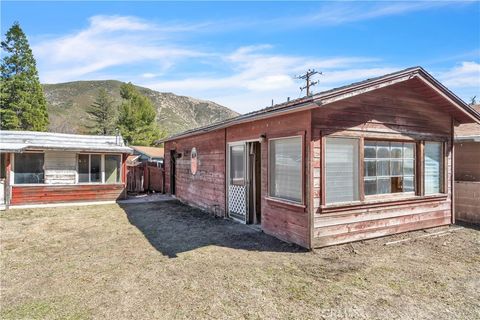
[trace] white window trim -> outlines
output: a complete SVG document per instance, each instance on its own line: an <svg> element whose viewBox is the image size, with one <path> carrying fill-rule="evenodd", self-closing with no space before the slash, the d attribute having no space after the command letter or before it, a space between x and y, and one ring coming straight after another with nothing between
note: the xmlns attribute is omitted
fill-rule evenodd
<svg viewBox="0 0 480 320"><path fill-rule="evenodd" d="M114 153L101 153L103 154L95 153L87 153L81 152L83 153L77 153L76 158L76 175L75 184L78 185L96 185L107 184L105 180L105 156L107 155L111 155L120 157L120 162L121 162L119 175L120 177L119 182L112 183L108 183L108 184L112 184L119 185L123 184L122 179L123 171L122 158L122 154ZM89 182L79 182L79 179L78 156L83 154L89 156ZM101 181L99 182L91 182L90 180L91 178L90 173L91 159L91 155L100 155L101 157Z"/></svg>
<svg viewBox="0 0 480 320"><path fill-rule="evenodd" d="M274 200L293 204L298 205L304 205L305 201L305 197L304 174L305 176L304 167L305 163L304 154L304 135L293 135L291 136L287 136L271 138L268 139L268 147L267 162L268 160L267 166L268 170L267 171L267 190L268 198ZM301 181L302 181L301 186L301 201L296 201L275 196L271 195L271 191L270 178L272 169L270 165L271 147L270 141L283 140L292 138L296 138L300 137L301 141L301 176L302 174Z"/></svg>
<svg viewBox="0 0 480 320"><path fill-rule="evenodd" d="M21 153L31 153L40 154L40 153L44 155L44 162L43 166L44 176L44 182L42 183L29 183L21 184L23 183L17 184L15 182L15 154L17 153L11 153L10 156L10 167L11 165L10 174L10 180L9 182L11 186L42 186L47 185L45 182L45 151L25 151Z"/></svg>
<svg viewBox="0 0 480 320"><path fill-rule="evenodd" d="M324 151L320 157L324 157L323 163L324 163L321 174L322 178L320 179L324 180L325 190L327 189L326 182L326 153L327 139L330 138L349 139L356 140L358 145L357 163L358 167L358 200L347 201L327 202L326 190L325 191L325 204L323 205L330 206L339 206L347 204L358 204L362 203L360 191L360 184L363 183L363 172L361 172L361 164L362 160L360 156L361 141L361 137L349 136L338 136L334 135L332 136L328 135L324 137L324 143L322 147Z"/></svg>
<svg viewBox="0 0 480 320"><path fill-rule="evenodd" d="M365 141L382 142L386 142L390 143L393 142L397 142L402 143L402 150L404 143L411 143L414 145L413 152L413 159L414 163L413 167L414 191L409 191L384 193L380 193L367 195L364 190L364 195L365 199L373 199L378 198L385 197L389 195L395 195L395 196L399 195L412 196L416 195L417 191L417 178L418 180L417 171L417 164L418 160L417 155L417 141L400 141L392 140L370 139L365 139L364 141L363 148L365 149ZM405 159L403 156L403 150L402 153L402 158L375 158L375 160L381 159L386 160L386 159L391 160ZM372 176L377 178L382 177L386 178L389 177L405 177L405 175L401 175L395 176L390 175L388 176ZM363 179L362 183L365 183L365 177L364 172L359 172L359 173ZM365 164L365 156L363 160ZM359 161L363 161L360 158ZM403 172L403 166L402 169Z"/></svg>

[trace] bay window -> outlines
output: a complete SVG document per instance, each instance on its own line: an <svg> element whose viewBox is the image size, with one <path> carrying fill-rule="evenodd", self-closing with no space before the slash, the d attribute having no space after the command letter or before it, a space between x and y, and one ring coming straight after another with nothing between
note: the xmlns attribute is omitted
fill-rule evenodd
<svg viewBox="0 0 480 320"><path fill-rule="evenodd" d="M14 155L14 184L39 184L44 183L44 153L18 153Z"/></svg>
<svg viewBox="0 0 480 320"><path fill-rule="evenodd" d="M295 202L302 203L302 137L300 136L287 138L275 139L269 140L269 196Z"/></svg>

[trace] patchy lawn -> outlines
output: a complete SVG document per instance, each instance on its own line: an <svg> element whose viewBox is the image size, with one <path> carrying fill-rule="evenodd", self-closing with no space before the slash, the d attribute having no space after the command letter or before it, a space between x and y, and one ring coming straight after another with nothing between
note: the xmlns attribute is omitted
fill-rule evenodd
<svg viewBox="0 0 480 320"><path fill-rule="evenodd" d="M480 231L468 227L454 232L385 246L386 242L425 235L423 231L347 245L326 248L313 253L277 240L243 225L213 217L174 201L154 203L13 210L0 213L1 261L1 308L0 319L148 319L154 318L339 319L453 319L480 319Z"/></svg>

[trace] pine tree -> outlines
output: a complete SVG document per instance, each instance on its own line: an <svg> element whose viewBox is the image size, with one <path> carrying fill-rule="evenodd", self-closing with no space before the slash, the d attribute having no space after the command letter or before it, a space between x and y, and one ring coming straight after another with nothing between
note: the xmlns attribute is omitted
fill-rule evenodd
<svg viewBox="0 0 480 320"><path fill-rule="evenodd" d="M146 97L140 94L136 88L130 83L121 86L120 92L123 102L120 107L119 110L118 126L123 137L129 144L134 145L150 146L154 145L154 141L166 136L165 132L160 130L156 121L156 111L151 101Z"/></svg>
<svg viewBox="0 0 480 320"><path fill-rule="evenodd" d="M91 134L110 135L115 133L116 123L116 109L111 98L105 89L99 89L97 97L95 101L86 111L89 116L91 120L91 125L87 126Z"/></svg>
<svg viewBox="0 0 480 320"><path fill-rule="evenodd" d="M18 22L15 22L5 35L5 40L1 42L1 47L4 54L0 67L1 78L0 81L0 101L1 105L0 112L0 128L6 130L25 130L46 131L48 126L48 116L45 97L39 79L35 60L27 39Z"/></svg>

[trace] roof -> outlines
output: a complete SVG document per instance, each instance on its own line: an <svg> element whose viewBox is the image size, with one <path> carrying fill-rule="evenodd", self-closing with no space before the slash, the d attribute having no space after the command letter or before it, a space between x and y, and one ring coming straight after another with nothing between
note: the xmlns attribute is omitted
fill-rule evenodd
<svg viewBox="0 0 480 320"><path fill-rule="evenodd" d="M139 155L130 155L128 156L126 161L127 165L132 166L134 166L140 164L140 162L136 160L141 156Z"/></svg>
<svg viewBox="0 0 480 320"><path fill-rule="evenodd" d="M456 128L455 129L455 140L458 141L473 141L480 142L480 125L475 123L470 123L466 124L462 124ZM478 112L480 112L480 104L476 104L478 105L473 105L472 108Z"/></svg>
<svg viewBox="0 0 480 320"><path fill-rule="evenodd" d="M21 152L31 150L57 150L87 152L104 152L127 153L131 153L134 151L130 148L125 146L122 136L106 136L86 135L68 134L47 132L27 131L8 131L0 130L0 152Z"/></svg>
<svg viewBox="0 0 480 320"><path fill-rule="evenodd" d="M131 147L133 150L143 154L151 158L164 158L164 148L156 147L136 146L131 146Z"/></svg>
<svg viewBox="0 0 480 320"><path fill-rule="evenodd" d="M476 122L480 123L480 113L475 110L438 81L420 66L405 69L400 71L354 83L344 86L321 92L312 96L298 99L279 104L222 121L206 126L186 131L158 141L160 143L216 130L242 123L292 112L298 112L315 108L360 94L377 89L415 78L419 79L434 90L450 103L454 105L459 111L459 117L462 122Z"/></svg>

